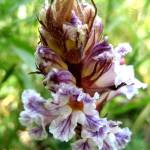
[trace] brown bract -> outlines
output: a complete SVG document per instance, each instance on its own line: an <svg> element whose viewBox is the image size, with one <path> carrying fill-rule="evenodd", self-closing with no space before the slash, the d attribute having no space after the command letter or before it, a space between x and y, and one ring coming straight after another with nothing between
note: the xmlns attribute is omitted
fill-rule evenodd
<svg viewBox="0 0 150 150"><path fill-rule="evenodd" d="M40 43L44 46L46 46L54 51L65 61L73 64L77 64L80 63L84 55L85 51L90 48L90 45L97 41L99 34L97 26L94 23L94 21L96 14L94 7L88 4L80 3L76 0L54 0L54 2L53 3L43 7L39 19L40 24L41 22L40 35ZM75 14L76 20L73 21L75 21L80 20L81 24L77 23L75 26L75 24L71 22L73 17L73 14Z"/></svg>

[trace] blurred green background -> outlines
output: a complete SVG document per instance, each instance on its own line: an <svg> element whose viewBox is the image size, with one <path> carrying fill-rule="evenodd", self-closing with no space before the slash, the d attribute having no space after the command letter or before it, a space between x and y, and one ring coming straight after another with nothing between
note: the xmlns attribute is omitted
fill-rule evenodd
<svg viewBox="0 0 150 150"><path fill-rule="evenodd" d="M38 31L39 25L37 19L38 12L42 6L44 0L0 0L0 150L70 150L69 144L64 143L54 140L50 137L46 141L39 142L31 140L26 131L26 129L19 124L18 119L19 114L22 109L22 105L20 97L23 90L27 88L33 88L40 92L43 96L47 97L48 93L43 86L41 77L37 75L31 75L28 73L35 70L34 53L38 40ZM102 17L105 28L104 29L104 34L108 35L110 42L116 45L120 42L130 42L133 47L133 52L127 56L126 60L128 64L133 64L135 69L136 77L142 81L150 84L150 9L150 0L95 0L98 8L98 14ZM139 94L127 103L125 97L119 97L107 104L100 115L106 116L110 119L119 120L123 121L123 126L128 126L133 132L132 140L126 149L127 150L149 150L150 146L150 87L145 90L140 90Z"/></svg>

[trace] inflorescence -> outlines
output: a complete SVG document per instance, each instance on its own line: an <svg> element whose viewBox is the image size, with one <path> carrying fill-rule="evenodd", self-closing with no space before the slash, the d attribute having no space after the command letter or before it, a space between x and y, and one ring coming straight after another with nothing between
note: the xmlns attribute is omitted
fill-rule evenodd
<svg viewBox="0 0 150 150"><path fill-rule="evenodd" d="M46 100L33 90L25 90L22 95L22 99L24 107L24 111L21 112L19 119L22 125L26 126L31 137L38 140L42 140L47 138L48 134L52 134L55 139L68 142L70 140L74 137L75 142L71 145L73 150L119 150L125 148L131 137L131 131L127 128L120 128L121 122L108 120L107 118L101 118L99 114L106 102L119 95L125 95L129 100L137 93L139 88L144 88L147 86L135 78L133 67L134 66L125 64L125 55L133 50L128 43L122 43L115 47L108 43L108 38L103 36L103 27L101 18L97 16L97 10L93 0L92 2L93 6L87 3L80 2L76 0L54 0L53 2L45 4L38 18L41 25L40 31L40 41L37 47L35 54L37 69L37 73L41 74L44 78L43 83L45 86L52 94L52 98Z"/></svg>

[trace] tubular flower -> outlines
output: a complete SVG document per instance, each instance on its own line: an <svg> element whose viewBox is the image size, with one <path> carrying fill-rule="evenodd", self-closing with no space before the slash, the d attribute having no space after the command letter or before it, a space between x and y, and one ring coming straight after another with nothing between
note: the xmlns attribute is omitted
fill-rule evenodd
<svg viewBox="0 0 150 150"><path fill-rule="evenodd" d="M72 150L117 150L124 149L130 140L131 136L131 133L128 128L121 128L119 122L112 121L108 121L107 118L100 118L99 113L107 101L118 95L125 95L129 100L137 93L139 88L146 88L146 84L142 83L135 77L134 70L132 65L126 65L125 60L125 56L133 50L128 43L122 43L115 47L108 42L108 38L103 36L103 27L101 18L97 16L97 9L93 0L91 0L92 5L75 0L54 0L49 4L45 4L41 11L38 19L41 25L39 32L40 34L40 41L36 49L35 56L36 65L37 69L36 73L43 75L43 83L48 89L51 92L52 98L47 100L43 98L33 90L27 90L23 92L22 99L24 107L24 111L21 112L19 120L23 126L27 127L29 133L34 139L41 140L45 138L51 133L55 139L67 142L75 136L77 140L72 145Z"/></svg>

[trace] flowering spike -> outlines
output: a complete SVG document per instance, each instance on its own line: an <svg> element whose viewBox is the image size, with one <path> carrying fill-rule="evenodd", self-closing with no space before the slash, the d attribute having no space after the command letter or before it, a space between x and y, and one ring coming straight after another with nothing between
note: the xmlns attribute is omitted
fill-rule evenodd
<svg viewBox="0 0 150 150"><path fill-rule="evenodd" d="M102 21L97 15L97 9L93 0L92 1L93 6L78 0L53 0L52 4L46 3L43 7L38 19L41 25L39 32L40 34L40 41L35 53L37 70L36 72L43 75L43 83L50 91L52 96L51 100L46 100L33 90L27 90L23 92L22 99L24 107L24 111L21 112L19 119L21 124L26 127L31 137L37 140L41 140L47 138L47 134L46 127L50 128L48 132L52 134L55 139L67 142L75 136L79 138L72 145L72 150L117 150L124 149L130 140L131 138L131 133L128 128L120 128L120 122L110 121L106 118L100 118L99 113L107 101L118 95L125 95L129 100L137 93L139 88L146 88L146 85L135 78L134 70L132 65L126 65L125 60L125 55L132 51L131 46L127 43L120 44L116 47L109 43L108 38L102 36L103 28Z"/></svg>

